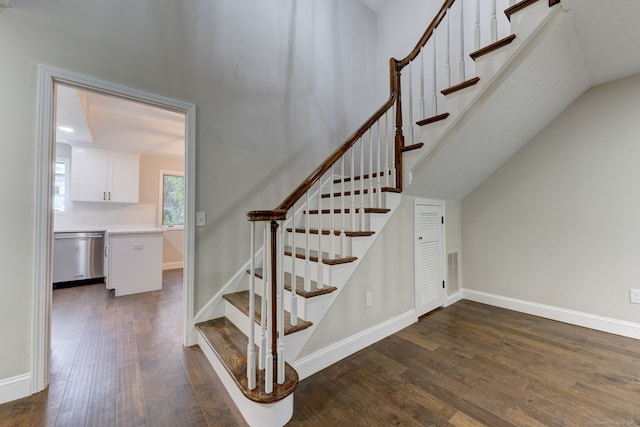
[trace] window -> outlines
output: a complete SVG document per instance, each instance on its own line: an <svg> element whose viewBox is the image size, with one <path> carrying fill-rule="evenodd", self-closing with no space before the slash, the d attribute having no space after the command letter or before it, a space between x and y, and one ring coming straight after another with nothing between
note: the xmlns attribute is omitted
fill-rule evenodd
<svg viewBox="0 0 640 427"><path fill-rule="evenodd" d="M161 183L161 210L160 214L163 227L184 227L185 198L185 183L184 174L180 172L176 172L160 171Z"/></svg>
<svg viewBox="0 0 640 427"><path fill-rule="evenodd" d="M67 212L68 210L69 199L68 195L69 169L69 158L57 158L55 164L54 193L54 212L58 213Z"/></svg>

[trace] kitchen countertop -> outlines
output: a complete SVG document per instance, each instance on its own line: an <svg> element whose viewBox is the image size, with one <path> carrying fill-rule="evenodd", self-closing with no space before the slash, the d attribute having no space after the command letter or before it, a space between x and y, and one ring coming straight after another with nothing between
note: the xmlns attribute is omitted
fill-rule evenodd
<svg viewBox="0 0 640 427"><path fill-rule="evenodd" d="M77 226L77 227L55 229L54 233L73 232L104 232L108 234L137 234L158 233L162 233L164 229L157 227L145 226L131 227L125 226L103 227L84 226L86 227Z"/></svg>

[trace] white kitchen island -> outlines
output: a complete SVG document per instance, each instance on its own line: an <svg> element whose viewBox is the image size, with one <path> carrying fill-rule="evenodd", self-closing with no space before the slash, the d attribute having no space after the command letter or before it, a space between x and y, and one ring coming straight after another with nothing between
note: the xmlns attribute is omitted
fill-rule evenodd
<svg viewBox="0 0 640 427"><path fill-rule="evenodd" d="M107 289L115 289L115 296L120 296L162 289L162 249L163 233L162 229L156 228L109 228L106 233L107 249L106 255Z"/></svg>

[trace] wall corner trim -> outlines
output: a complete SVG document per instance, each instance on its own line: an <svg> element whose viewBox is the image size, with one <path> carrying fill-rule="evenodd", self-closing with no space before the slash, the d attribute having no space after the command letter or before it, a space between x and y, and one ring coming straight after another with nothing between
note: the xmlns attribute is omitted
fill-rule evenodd
<svg viewBox="0 0 640 427"><path fill-rule="evenodd" d="M464 299L529 314L574 325L635 339L640 339L640 323L635 323L577 311L563 308L546 305L478 291L463 289L463 295Z"/></svg>
<svg viewBox="0 0 640 427"><path fill-rule="evenodd" d="M26 374L20 375L0 380L0 404L26 397L31 395L31 372Z"/></svg>
<svg viewBox="0 0 640 427"><path fill-rule="evenodd" d="M292 365L297 372L301 380L381 340L418 321L415 310L412 309L367 329L356 334L341 340L325 348L295 361Z"/></svg>

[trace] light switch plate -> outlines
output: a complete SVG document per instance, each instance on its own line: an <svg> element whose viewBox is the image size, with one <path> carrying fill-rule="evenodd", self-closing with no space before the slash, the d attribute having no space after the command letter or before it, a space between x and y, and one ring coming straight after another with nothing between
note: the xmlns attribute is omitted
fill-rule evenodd
<svg viewBox="0 0 640 427"><path fill-rule="evenodd" d="M207 226L206 225L206 212L196 212L196 226L201 227Z"/></svg>

